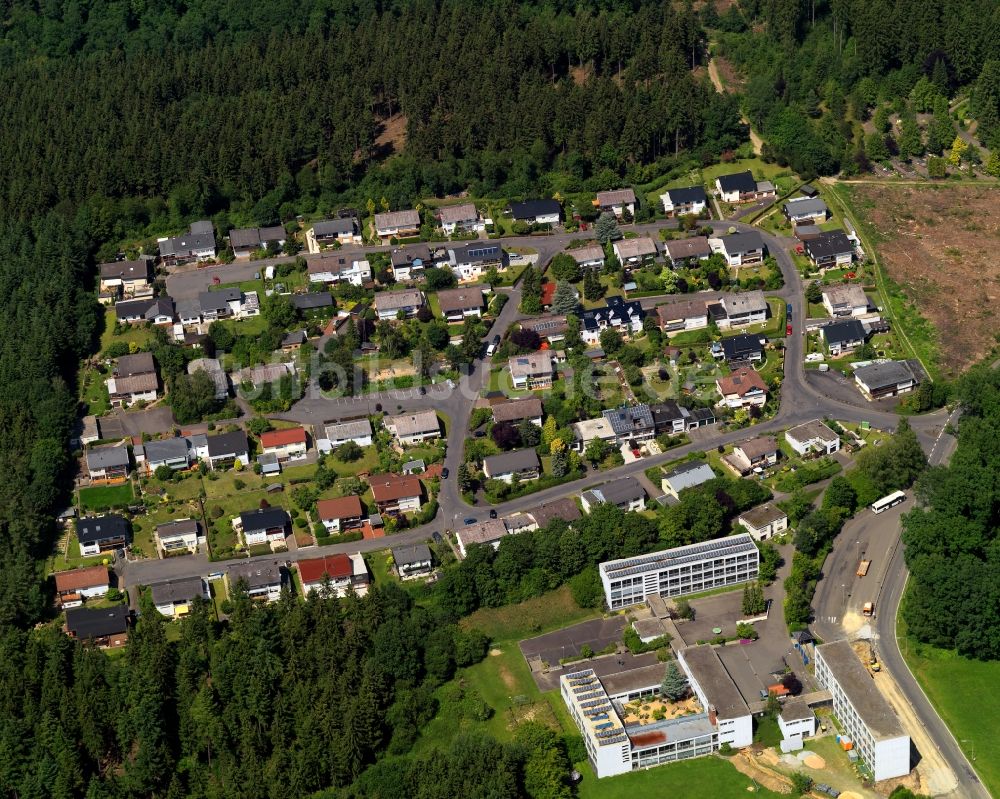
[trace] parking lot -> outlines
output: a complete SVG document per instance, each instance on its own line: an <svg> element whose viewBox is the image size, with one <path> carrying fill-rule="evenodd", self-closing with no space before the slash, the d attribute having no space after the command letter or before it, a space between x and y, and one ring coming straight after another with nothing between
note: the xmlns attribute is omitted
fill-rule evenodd
<svg viewBox="0 0 1000 799"><path fill-rule="evenodd" d="M530 665L533 660L539 660L555 668L563 658L579 656L583 647L587 646L594 652L598 652L613 644L617 644L621 642L626 620L622 615L609 619L595 619L540 636L521 641L519 645L522 653Z"/></svg>

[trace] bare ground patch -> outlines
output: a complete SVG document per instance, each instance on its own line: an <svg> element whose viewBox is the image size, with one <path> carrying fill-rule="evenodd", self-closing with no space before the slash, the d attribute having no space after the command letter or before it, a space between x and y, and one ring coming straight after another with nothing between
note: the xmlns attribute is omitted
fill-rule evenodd
<svg viewBox="0 0 1000 799"><path fill-rule="evenodd" d="M952 186L861 184L850 187L857 208L879 236L878 254L890 278L900 286L922 316L934 325L942 370L952 377L986 356L996 343L1000 319L993 310L1000 293L1000 265L994 255L1000 235L1000 213L995 186Z"/></svg>
<svg viewBox="0 0 1000 799"><path fill-rule="evenodd" d="M402 114L395 114L382 121L375 143L377 150L387 155L401 152L405 148L406 141L407 117Z"/></svg>

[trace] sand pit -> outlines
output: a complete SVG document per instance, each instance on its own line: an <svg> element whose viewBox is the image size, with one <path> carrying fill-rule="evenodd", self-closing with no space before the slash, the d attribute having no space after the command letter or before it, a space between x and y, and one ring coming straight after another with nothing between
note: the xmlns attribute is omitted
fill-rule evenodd
<svg viewBox="0 0 1000 799"><path fill-rule="evenodd" d="M825 760L821 756L814 754L809 754L801 761L808 767L814 769L824 769L826 766Z"/></svg>
<svg viewBox="0 0 1000 799"><path fill-rule="evenodd" d="M489 651L489 655L493 657L499 656L503 654L501 649L495 648L494 648Z"/></svg>
<svg viewBox="0 0 1000 799"><path fill-rule="evenodd" d="M849 791L845 791L840 793L839 799L865 799L862 795L855 792Z"/></svg>

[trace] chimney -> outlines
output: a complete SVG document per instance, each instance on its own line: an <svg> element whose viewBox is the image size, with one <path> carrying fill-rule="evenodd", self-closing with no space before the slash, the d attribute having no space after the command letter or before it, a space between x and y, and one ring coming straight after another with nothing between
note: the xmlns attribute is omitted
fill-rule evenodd
<svg viewBox="0 0 1000 799"><path fill-rule="evenodd" d="M713 726L717 726L717 711L715 705L709 705L708 710L708 717L710 722Z"/></svg>

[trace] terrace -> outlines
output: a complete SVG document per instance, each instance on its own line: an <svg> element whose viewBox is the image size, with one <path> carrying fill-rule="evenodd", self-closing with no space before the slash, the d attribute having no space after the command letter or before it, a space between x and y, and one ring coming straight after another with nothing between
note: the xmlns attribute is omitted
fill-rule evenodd
<svg viewBox="0 0 1000 799"><path fill-rule="evenodd" d="M619 714L634 745L645 745L654 741L636 741L637 737L657 732L662 728L667 727L683 719L690 720L692 716L704 716L705 710L695 696L681 701L672 701L661 696L645 697L623 704L616 702L615 707Z"/></svg>

